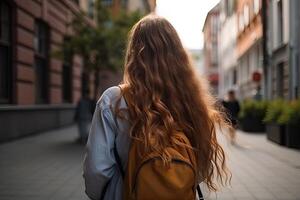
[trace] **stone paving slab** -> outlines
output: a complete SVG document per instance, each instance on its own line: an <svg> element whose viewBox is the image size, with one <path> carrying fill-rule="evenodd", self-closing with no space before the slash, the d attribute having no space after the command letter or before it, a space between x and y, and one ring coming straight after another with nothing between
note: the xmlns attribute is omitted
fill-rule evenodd
<svg viewBox="0 0 300 200"><path fill-rule="evenodd" d="M249 199L260 200L300 200L300 170L299 166L300 162L300 151L280 146L267 140L265 134L258 134L244 133L238 130L237 139L237 145L231 145L224 136L219 137L219 139L222 143L228 158L228 164L232 174L232 182L230 187L225 187L219 192L211 194L207 193L203 186L206 199L228 199L245 200Z"/></svg>
<svg viewBox="0 0 300 200"><path fill-rule="evenodd" d="M49 200L84 200L88 199L84 192L82 174L82 163L84 146L77 144L75 141L77 137L77 130L75 126L49 132L4 144L0 145L0 195L1 200Z"/></svg>
<svg viewBox="0 0 300 200"><path fill-rule="evenodd" d="M78 133L76 127L74 126L52 131L0 145L0 200L60 200L87 200L84 191L82 175L83 146L75 143L76 138ZM202 186L206 199L235 200L262 200L266 199L283 200L296 200L300 199L300 152L279 146L267 141L264 134L249 134L238 131L238 145L233 146L229 144L224 136L218 137L222 143L228 157L228 163L233 175L231 187L225 187L220 192L208 194L203 185Z"/></svg>

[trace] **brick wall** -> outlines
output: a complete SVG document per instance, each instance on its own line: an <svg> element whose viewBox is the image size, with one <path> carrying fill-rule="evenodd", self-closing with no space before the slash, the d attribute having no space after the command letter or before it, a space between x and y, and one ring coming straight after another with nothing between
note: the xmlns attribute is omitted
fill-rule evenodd
<svg viewBox="0 0 300 200"><path fill-rule="evenodd" d="M49 75L49 104L58 104L62 103L62 88L63 84L62 79L62 61L52 56L52 53L60 48L65 36L71 34L72 30L67 27L67 23L71 21L74 13L79 12L79 8L73 1L69 0L14 0L15 4L16 23L13 30L16 32L16 50L14 62L16 75L15 86L15 102L19 105L30 105L35 104L35 80L34 59L34 24L36 19L42 19L49 27L49 36L50 40L49 45L49 58L48 63ZM73 60L72 75L72 101L73 103L77 102L81 95L81 72L83 68L81 58L78 56L74 56ZM90 20L86 21L91 25L94 23ZM90 88L93 85L91 80Z"/></svg>

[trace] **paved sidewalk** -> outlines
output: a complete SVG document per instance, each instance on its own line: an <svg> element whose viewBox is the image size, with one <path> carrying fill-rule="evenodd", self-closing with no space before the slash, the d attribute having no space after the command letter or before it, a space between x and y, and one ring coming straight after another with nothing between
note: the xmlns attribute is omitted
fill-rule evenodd
<svg viewBox="0 0 300 200"><path fill-rule="evenodd" d="M84 146L75 143L77 136L77 128L75 126L49 132L0 145L0 195L0 200L72 200L83 200L87 199L84 193L82 174L82 163Z"/></svg>
<svg viewBox="0 0 300 200"><path fill-rule="evenodd" d="M239 200L250 200L254 199L259 200L300 200L300 151L286 148L273 143L267 140L265 134L244 133L238 130L237 141L237 145L232 146L222 135L219 139L222 143L228 157L228 162L232 175L232 182L231 187L224 188L216 194L213 193L209 195L206 192L207 199L213 199L230 200L234 199Z"/></svg>
<svg viewBox="0 0 300 200"><path fill-rule="evenodd" d="M77 130L75 126L49 132L0 145L0 200L7 200L87 200L84 191L82 173L83 146L79 145L74 142L77 136ZM265 135L253 134L247 134L240 132L238 134L238 146L230 146L224 137L220 137L229 159L229 164L233 175L231 188L226 188L216 194L208 194L204 191L206 199L218 199L222 200L231 199L241 200L254 199L275 199L282 200L295 199L300 199L300 152L281 147L269 142L265 139Z"/></svg>

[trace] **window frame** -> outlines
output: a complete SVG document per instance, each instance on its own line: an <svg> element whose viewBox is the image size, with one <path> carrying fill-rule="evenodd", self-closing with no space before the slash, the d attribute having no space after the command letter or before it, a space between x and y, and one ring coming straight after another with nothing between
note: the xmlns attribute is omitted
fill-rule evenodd
<svg viewBox="0 0 300 200"><path fill-rule="evenodd" d="M259 13L260 9L260 0L254 0L253 3L253 9L254 15L257 15Z"/></svg>
<svg viewBox="0 0 300 200"><path fill-rule="evenodd" d="M238 81L238 73L236 68L234 68L232 72L232 81L233 85L237 85Z"/></svg>
<svg viewBox="0 0 300 200"><path fill-rule="evenodd" d="M94 19L95 15L95 2L92 0L88 0L87 3L87 12L88 16L92 19Z"/></svg>
<svg viewBox="0 0 300 200"><path fill-rule="evenodd" d="M276 23L277 23L277 30L276 30L278 34L277 37L277 45L280 46L284 43L284 18L283 14L284 10L284 5L282 0L277 0L276 5L278 19Z"/></svg>
<svg viewBox="0 0 300 200"><path fill-rule="evenodd" d="M241 11L238 16L239 20L239 30L240 32L244 31L245 26L244 17L243 11Z"/></svg>
<svg viewBox="0 0 300 200"><path fill-rule="evenodd" d="M113 6L114 3L113 0L101 0L101 3L105 6L109 6L107 7Z"/></svg>
<svg viewBox="0 0 300 200"><path fill-rule="evenodd" d="M73 56L74 56L73 52L70 52L70 55L66 56L66 51L64 48L63 52L64 51L62 70L62 89L61 87L62 94L62 101L65 103L72 103L73 97L73 89L72 91L73 85ZM69 78L69 87L70 87L68 91L70 93L66 96L65 76L65 69L67 69L69 70L68 74ZM68 41L70 39L67 35L64 39L64 43Z"/></svg>
<svg viewBox="0 0 300 200"><path fill-rule="evenodd" d="M35 19L34 36L34 59L35 81L35 100L36 104L45 104L49 103L49 85L50 87L49 80L50 80L49 73L49 63L50 41L50 28L47 23L39 19ZM45 28L45 37L41 39L40 40L39 34L38 36L40 30L38 29L37 31L37 27L40 28L39 26ZM39 47L41 41L45 42L45 43L43 47L45 48L45 52L39 52L40 50L40 45ZM38 87L38 75L43 77L42 78L42 88ZM36 64L40 61L44 62L41 66ZM45 70L41 72L43 74L37 74L40 73L39 69ZM38 92L39 88L41 91Z"/></svg>
<svg viewBox="0 0 300 200"><path fill-rule="evenodd" d="M8 48L8 57L7 62L8 60L7 73L7 77L6 75L7 81L6 80L7 87L7 91L4 91L8 94L7 95L6 97L2 96L0 96L0 105L3 104L13 104L16 96L15 91L16 84L14 80L16 79L15 66L14 57L15 59L16 45L15 46L16 42L15 38L16 36L15 28L17 28L13 25L16 24L16 19L15 15L16 11L16 7L14 2L7 0L1 0L0 4L6 4L9 8L9 12L8 14L9 18L9 22L8 26L9 30L9 37L8 42L2 41L1 34L0 35L0 46L6 48ZM0 15L0 26L2 26L2 21ZM2 29L2 27L0 27L0 32ZM1 15L1 10L0 13Z"/></svg>
<svg viewBox="0 0 300 200"><path fill-rule="evenodd" d="M243 8L243 15L244 19L243 19L245 27L247 27L250 23L250 8L249 10L250 6L247 4L245 4Z"/></svg>
<svg viewBox="0 0 300 200"><path fill-rule="evenodd" d="M276 65L276 97L279 98L284 98L284 76L285 64L287 63L283 62L281 62Z"/></svg>

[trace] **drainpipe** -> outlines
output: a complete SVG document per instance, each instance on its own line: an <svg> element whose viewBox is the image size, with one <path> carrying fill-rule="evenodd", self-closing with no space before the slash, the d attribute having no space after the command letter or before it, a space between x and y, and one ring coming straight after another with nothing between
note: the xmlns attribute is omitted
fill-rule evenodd
<svg viewBox="0 0 300 200"><path fill-rule="evenodd" d="M300 5L299 0L291 0L290 3L289 8L290 12L289 17L290 27L289 34L290 38L289 47L289 59L290 71L289 76L290 84L289 95L290 99L297 99L299 95L299 79L300 77L299 72L300 74L299 65L299 37L298 35L300 30L299 25L299 12L298 10Z"/></svg>
<svg viewBox="0 0 300 200"><path fill-rule="evenodd" d="M272 77L270 76L272 75L268 74L269 61L268 48L268 10L269 0L263 0L262 3L261 17L262 19L263 37L262 36L263 52L263 67L264 85L264 97L262 98L268 99L269 94L268 90L272 88L271 87L268 83L268 79Z"/></svg>

